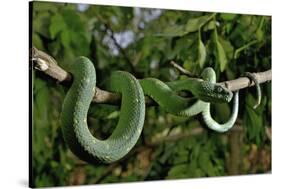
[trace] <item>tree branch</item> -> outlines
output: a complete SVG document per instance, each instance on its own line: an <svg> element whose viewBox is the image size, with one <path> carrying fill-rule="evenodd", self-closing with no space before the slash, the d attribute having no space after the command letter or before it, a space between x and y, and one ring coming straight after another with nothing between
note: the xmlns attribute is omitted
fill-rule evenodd
<svg viewBox="0 0 281 189"><path fill-rule="evenodd" d="M34 47L33 46L32 51L31 59L34 64L35 69L39 70L41 71L60 82L70 82L72 77L70 73L67 72L59 66L58 65L55 59L50 56L42 51L41 51ZM101 103L118 104L121 99L120 95L106 91L103 90L96 87L95 94L93 98L93 102L97 103Z"/></svg>
<svg viewBox="0 0 281 189"><path fill-rule="evenodd" d="M247 77L241 77L236 79L222 82L219 83L227 88L232 91L236 91L245 88L250 87L255 85L255 83ZM272 80L272 69L263 72L253 73L252 73L257 79L258 83L264 83Z"/></svg>
<svg viewBox="0 0 281 189"><path fill-rule="evenodd" d="M175 62L173 61L171 61L170 64L178 70L185 75L189 76L190 77L194 77L194 75L190 72L179 65Z"/></svg>
<svg viewBox="0 0 281 189"><path fill-rule="evenodd" d="M71 74L67 72L63 69L57 64L56 60L49 55L33 47L31 53L32 51L31 59L34 64L35 69L41 71L60 82L66 81L67 82L71 81ZM93 98L93 102L97 103L114 104L120 104L121 96L118 94L106 91L96 87L95 94ZM228 81L221 82L219 83L228 89L234 91L253 86L256 85L247 77L241 77L236 79ZM272 77L272 73L271 69L264 72L252 73L256 76L258 83L263 83L269 81L271 81ZM153 101L146 97L146 105L152 105Z"/></svg>

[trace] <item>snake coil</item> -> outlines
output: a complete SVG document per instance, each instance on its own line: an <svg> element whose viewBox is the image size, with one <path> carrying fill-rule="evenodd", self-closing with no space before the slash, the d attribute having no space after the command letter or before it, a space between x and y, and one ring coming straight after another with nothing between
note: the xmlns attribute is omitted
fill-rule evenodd
<svg viewBox="0 0 281 189"><path fill-rule="evenodd" d="M192 116L201 113L209 128L222 132L220 129L231 128L237 116L238 107L238 103L235 99L236 104L230 121L223 125L219 125L212 119L209 113L210 109L210 102L229 102L233 96L231 91L215 83L215 72L210 68L206 68L202 74L202 79L193 79L191 78L183 80L165 83L155 78L147 78L138 80L128 72L118 71L113 72L110 77L108 83L108 90L113 92L120 93L122 97L119 120L116 127L111 135L106 140L101 140L93 136L88 128L87 121L87 113L92 100L96 84L96 74L94 65L87 57L78 57L74 62L70 64L68 70L73 76L73 82L67 93L63 103L61 116L62 130L64 139L73 153L81 159L91 163L101 162L106 163L111 163L124 157L133 147L136 143L143 129L145 114L145 100L144 95L148 95L169 113L181 116ZM187 90L191 92L197 99L191 98L184 98L177 95L176 91Z"/></svg>

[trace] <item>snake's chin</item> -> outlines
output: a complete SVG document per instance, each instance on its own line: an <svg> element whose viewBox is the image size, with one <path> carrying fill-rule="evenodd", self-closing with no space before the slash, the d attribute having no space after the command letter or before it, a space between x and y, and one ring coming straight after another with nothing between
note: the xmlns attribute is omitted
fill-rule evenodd
<svg viewBox="0 0 281 189"><path fill-rule="evenodd" d="M219 96L216 97L216 95L213 95L213 97L214 99L215 97L218 102L219 103L229 103L232 99L233 95L232 91L230 91L226 89L223 90L225 91L220 94L216 94Z"/></svg>
<svg viewBox="0 0 281 189"><path fill-rule="evenodd" d="M224 100L220 101L220 103L228 103L232 100L233 94L234 93L232 93L228 94L228 95L221 98L222 99Z"/></svg>
<svg viewBox="0 0 281 189"><path fill-rule="evenodd" d="M229 102L232 100L233 95L234 94L230 91L226 98L226 101Z"/></svg>

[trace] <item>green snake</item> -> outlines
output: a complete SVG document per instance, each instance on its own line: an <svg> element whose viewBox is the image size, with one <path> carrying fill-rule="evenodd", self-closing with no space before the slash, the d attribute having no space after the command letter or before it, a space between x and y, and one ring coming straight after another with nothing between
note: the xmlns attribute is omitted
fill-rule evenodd
<svg viewBox="0 0 281 189"><path fill-rule="evenodd" d="M218 132L223 132L227 131L231 128L232 128L237 118L238 114L239 98L239 94L237 90L234 95L233 106L233 108L231 116L226 123L222 124L220 124L213 119L211 115L211 112L210 103L206 103L207 105L207 107L202 111L203 119L208 128L209 128ZM202 77L207 78L208 78L208 81L212 83L216 83L216 75L213 69L211 68L206 68L202 73Z"/></svg>
<svg viewBox="0 0 281 189"><path fill-rule="evenodd" d="M116 127L110 137L105 140L99 140L90 133L87 123L87 113L95 90L96 82L96 76L95 69L92 62L88 59L84 57L79 57L69 67L69 71L74 77L72 86L70 88L67 93L63 103L61 118L63 135L71 151L81 159L88 162L98 162L110 163L118 160L125 156L130 151L137 141L140 136L143 127L145 114L145 104L143 91L137 79L127 72L117 71L112 73L109 80L108 90L123 94L122 97L120 118Z"/></svg>
<svg viewBox="0 0 281 189"><path fill-rule="evenodd" d="M82 160L92 163L100 162L109 163L120 160L133 148L141 134L143 128L145 116L145 101L144 94L149 96L168 112L176 115L185 116L190 116L203 113L204 120L212 118L202 112L208 112L210 102L229 102L233 96L232 92L221 86L215 83L215 79L214 71L210 68L206 68L202 74L202 79L189 79L165 83L155 78L148 78L137 80L134 76L127 72L121 71L113 71L107 82L107 90L121 94L122 98L121 100L120 115L117 125L113 132L107 139L103 140L98 139L92 135L88 128L87 121L87 114L95 91L96 81L96 74L94 65L87 57L78 57L74 62L69 64L67 71L71 73L73 77L73 82L65 97L62 108L61 119L63 137L72 152ZM189 90L196 98L182 98L175 93L182 90ZM227 122L229 128L234 124ZM236 120L237 112L234 112L234 117Z"/></svg>

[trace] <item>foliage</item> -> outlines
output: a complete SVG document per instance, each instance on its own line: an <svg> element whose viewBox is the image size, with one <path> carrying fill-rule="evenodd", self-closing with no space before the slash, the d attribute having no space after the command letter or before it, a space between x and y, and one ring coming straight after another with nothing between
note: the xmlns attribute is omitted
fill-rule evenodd
<svg viewBox="0 0 281 189"><path fill-rule="evenodd" d="M110 6L82 5L62 3L33 2L32 26L32 42L37 48L46 52L54 57L62 67L79 55L88 56L94 62L98 75L97 82L99 87L103 88L104 82L112 70L123 70L131 72L138 78L155 77L165 81L180 79L184 77L168 63L173 60L195 75L199 75L204 67L210 66L215 69L219 81L230 80L240 76L246 71L253 72L264 71L271 68L271 17L263 16L183 11L150 9ZM62 102L68 87L60 85L52 79L37 71L33 71L33 127L32 131L33 143L32 154L34 183L35 187L99 183L106 183L184 178L219 176L234 174L265 173L271 170L271 141L268 136L271 129L271 83L262 84L262 104L256 109L251 108L255 103L255 89L250 88L240 92L239 124L242 131L233 130L225 134L219 134L207 129L201 122L201 117L183 118L168 114L158 107L148 107L146 111L146 118L142 137L129 155L122 161L109 165L91 165L83 163L74 156L65 145L62 136L59 119ZM94 104L89 112L89 127L96 137L105 138L110 135L117 121L119 112L118 107L109 105ZM231 105L227 104L214 104L212 107L215 120L224 121L229 117ZM238 133L239 137L234 142L231 136Z"/></svg>

